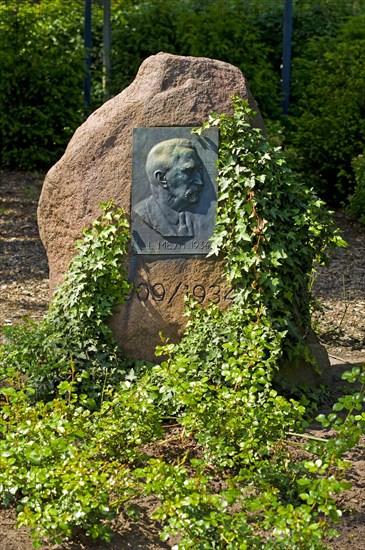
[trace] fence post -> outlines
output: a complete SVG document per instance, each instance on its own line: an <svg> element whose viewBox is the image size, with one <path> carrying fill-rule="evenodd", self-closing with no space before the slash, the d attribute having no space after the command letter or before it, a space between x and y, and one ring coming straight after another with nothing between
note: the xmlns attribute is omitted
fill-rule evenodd
<svg viewBox="0 0 365 550"><path fill-rule="evenodd" d="M110 58L111 42L111 28L110 5L110 0L104 0L103 23L103 88L104 100L107 100L110 96L110 82L111 62Z"/></svg>
<svg viewBox="0 0 365 550"><path fill-rule="evenodd" d="M85 109L85 115L88 115L90 110L91 96L91 66L92 58L91 54L92 44L92 0L84 0L84 37L85 59L84 93Z"/></svg>
<svg viewBox="0 0 365 550"><path fill-rule="evenodd" d="M285 116L289 113L290 95L290 85L291 63L291 53L292 31L292 0L285 0L283 32L283 45L282 68L282 112Z"/></svg>

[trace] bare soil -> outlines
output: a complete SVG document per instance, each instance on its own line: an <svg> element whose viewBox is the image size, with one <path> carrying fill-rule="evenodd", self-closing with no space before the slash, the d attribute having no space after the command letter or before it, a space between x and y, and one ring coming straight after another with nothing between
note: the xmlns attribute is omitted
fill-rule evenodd
<svg viewBox="0 0 365 550"><path fill-rule="evenodd" d="M40 174L0 172L0 326L20 322L25 315L39 322L48 308L48 269L47 258L38 233L36 214L37 204L44 177ZM332 255L329 268L321 268L314 283L314 294L322 306L322 313L314 315L313 322L330 357L334 375L334 380L329 400L323 406L323 412L328 412L331 405L341 394L343 386L340 376L349 366L365 364L365 228L338 211L334 213L335 222L348 245L346 249L337 249ZM162 543L158 537L159 527L149 518L156 505L154 498L139 502L141 515L138 521L126 517L122 514L115 524L114 537L111 543L101 543L85 540L57 545L44 544L41 550L120 550L129 549L154 550L171 548L171 544ZM365 550L365 456L363 448L353 450L347 457L352 465L348 473L352 488L341 495L340 504L344 514L343 521L339 527L340 537L328 543L334 550ZM29 550L33 548L27 529L15 527L15 510L0 510L0 550ZM316 430L315 435L323 435L320 430Z"/></svg>

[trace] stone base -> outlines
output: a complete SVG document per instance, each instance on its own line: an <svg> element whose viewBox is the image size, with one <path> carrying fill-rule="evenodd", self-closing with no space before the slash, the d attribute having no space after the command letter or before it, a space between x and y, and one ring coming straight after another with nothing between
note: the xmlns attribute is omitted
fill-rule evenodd
<svg viewBox="0 0 365 550"><path fill-rule="evenodd" d="M315 387L323 384L331 386L333 381L333 373L327 352L324 346L319 341L315 333L311 330L306 339L306 343L311 354L317 362L318 370L317 370L310 364L303 359L283 366L280 370L280 376L291 386L306 386Z"/></svg>

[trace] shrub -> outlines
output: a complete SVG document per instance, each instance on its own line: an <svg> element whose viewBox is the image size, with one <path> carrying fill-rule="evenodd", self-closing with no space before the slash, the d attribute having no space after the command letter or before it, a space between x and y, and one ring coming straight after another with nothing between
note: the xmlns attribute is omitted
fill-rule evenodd
<svg viewBox="0 0 365 550"><path fill-rule="evenodd" d="M8 167L16 167L22 169L31 169L48 167L61 156L69 138L82 120L84 109L83 98L84 56L82 32L82 2L75 0L65 3L60 0L45 0L41 2L22 2L11 0L0 4L0 35L1 39L0 74L0 143L1 165Z"/></svg>
<svg viewBox="0 0 365 550"><path fill-rule="evenodd" d="M310 0L293 1L293 43L292 43L293 57L302 57L308 43L312 38L321 37L327 40L337 36L338 33L348 19L352 16L364 13L365 4L364 0L360 0L356 2L349 0L344 0L340 3L336 0L317 0L314 2Z"/></svg>
<svg viewBox="0 0 365 550"><path fill-rule="evenodd" d="M37 398L50 398L61 381L77 378L79 391L86 391L91 399L101 400L104 391L118 380L132 362L124 361L118 350L117 344L107 323L108 318L112 315L115 305L122 302L129 289L129 285L126 280L126 267L124 261L129 234L127 230L128 225L121 211L115 208L111 202L101 205L103 213L100 220L96 220L90 230L85 230L83 238L77 245L79 251L73 260L64 282L57 290L47 315L39 325L35 326L31 323L5 329L7 344L0 359L5 368L9 363L27 376L28 385L35 389Z"/></svg>
<svg viewBox="0 0 365 550"><path fill-rule="evenodd" d="M150 55L163 51L173 54L210 57L226 61L239 67L248 79L250 86L263 114L271 116L278 115L280 105L279 92L279 73L274 72L272 62L272 52L261 39L261 32L250 3L246 0L237 0L233 2L211 0L200 2L193 0L171 0L167 1L157 0L149 0L133 5L116 4L113 11L113 77L112 92L117 93L132 81L141 62Z"/></svg>
<svg viewBox="0 0 365 550"><path fill-rule="evenodd" d="M31 168L47 168L59 158L73 132L82 121L86 111L83 96L84 62L83 33L84 1L43 0L39 2L23 0L8 0L0 5L0 144L1 164L6 167ZM163 50L175 54L213 57L237 65L248 79L250 87L264 117L280 119L280 85L282 46L283 3L266 0L142 0L115 0L112 4L112 75L109 93L116 94L132 82L140 64L148 56ZM336 194L340 198L346 196L348 183L351 179L350 159L359 153L356 133L352 134L358 115L357 106L361 98L354 96L349 75L343 85L347 90L350 107L343 139L338 132L345 114L339 105L340 98L332 97L338 79L343 79L341 63L336 65L336 57L347 59L358 55L350 44L342 53L336 43L359 40L362 22L353 20L357 30L350 39L340 32L345 20L352 15L364 14L365 0L339 2L335 0L301 1L293 2L293 55L295 67L290 110L297 116L296 105L300 101L301 122L297 125L299 136L295 143L303 159L302 170L324 195L333 196L334 178L339 174ZM91 111L103 101L102 77L102 2L93 2L92 94ZM353 62L354 89L362 85L360 74L355 74L360 64ZM312 123L318 135L312 149L307 143ZM321 117L332 122L334 139L326 144L330 132L328 124L316 123ZM321 115L318 109L322 95L331 107ZM333 54L333 59L322 61L323 49ZM333 163L327 160L333 155ZM317 58L322 60L319 68Z"/></svg>
<svg viewBox="0 0 365 550"><path fill-rule="evenodd" d="M213 303L205 309L191 301L187 310L190 320L181 342L164 346L156 351L168 357L159 365L134 368L122 361L118 377L114 377L115 343L103 325L116 300L120 301L128 288L124 263L127 224L119 211L108 205L92 232L87 231L79 252L46 320L47 333L38 327L38 347L30 348L28 334L1 346L0 475L0 494L5 505L16 501L19 525L30 525L38 547L42 535L57 543L81 531L94 538L110 539L110 523L122 505L130 510L137 495L156 495L160 503L152 518L164 521L162 539L179 534L178 549L203 548L229 549L258 547L320 550L341 514L334 496L349 486L342 479L348 465L342 455L357 443L365 428L364 412L365 374L357 367L345 375L349 382L360 381L360 389L340 399L330 415L317 417L324 427L331 428L328 439L305 438L304 403L280 395L273 385L275 375L288 349L306 353L303 343L292 322L293 307L303 314L303 327L308 326L306 295L309 274L316 259L326 261L325 247L340 241L332 232L330 215L311 190L304 187L289 171L279 150L272 147L248 121L252 113L246 103L236 98L234 116L213 116L207 124L220 126L221 136L219 162L217 227L211 250L224 258L227 278L236 291L232 306L223 312ZM34 393L45 386L37 358L43 358L53 381L68 376L55 389L58 395L46 404ZM90 371L97 387L83 384L84 375ZM97 369L101 367L104 384L100 387ZM304 452L300 457L291 450L299 445ZM335 411L346 411L345 419Z"/></svg>
<svg viewBox="0 0 365 550"><path fill-rule="evenodd" d="M128 2L119 2L113 7L112 16L113 39L112 44L112 83L111 90L112 94L118 93L132 82L142 61L147 57L162 51L176 54L176 12L179 2L175 0L149 0L136 3Z"/></svg>
<svg viewBox="0 0 365 550"><path fill-rule="evenodd" d="M295 60L293 75L295 91L298 98L298 109L294 111L292 140L299 156L299 168L308 183L314 186L323 197L337 204L353 192L354 180L351 163L353 158L362 151L365 137L365 107L363 91L365 87L365 65L363 55L365 44L365 35L364 31L365 15L350 19L335 39L317 38L310 41L303 58Z"/></svg>
<svg viewBox="0 0 365 550"><path fill-rule="evenodd" d="M356 217L360 223L365 224L365 158L364 153L359 155L353 160L352 164L355 175L356 183L355 192L350 198L350 202L348 208L348 213Z"/></svg>

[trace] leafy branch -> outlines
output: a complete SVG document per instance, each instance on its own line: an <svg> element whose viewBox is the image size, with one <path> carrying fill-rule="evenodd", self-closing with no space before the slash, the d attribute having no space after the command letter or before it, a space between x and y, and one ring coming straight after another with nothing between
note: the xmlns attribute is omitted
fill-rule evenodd
<svg viewBox="0 0 365 550"><path fill-rule="evenodd" d="M85 234L64 283L55 296L48 315L39 326L18 326L7 330L5 343L0 349L0 493L4 505L17 505L18 525L29 525L36 548L45 536L55 544L82 532L92 538L110 539L112 522L123 508L133 514L133 501L141 495L155 495L161 503L152 517L163 522L162 539L178 535L177 549L200 548L322 549L341 515L335 496L348 487L344 477L348 465L343 454L358 443L365 430L364 403L365 373L356 368L344 375L349 383L359 381L361 389L339 399L332 414L316 419L337 434L324 440L304 435L313 404L304 394L292 399L277 387L276 378L284 361L295 362L295 356L306 354L304 337L309 325L309 280L315 261L326 261L328 249L341 241L332 233L331 218L313 192L294 179L278 148L273 148L249 122L252 113L245 102L235 98L233 116L213 116L206 125L219 125L221 139L219 162L217 226L211 250L225 259L226 274L237 295L230 308L222 311L213 303L204 309L190 298L187 305L188 324L179 344L166 343L155 352L168 358L156 365L138 365L121 356L105 321L128 291L125 263L128 228L122 212L109 203L103 206L103 214ZM299 457L290 442L299 434L305 444ZM176 460L169 451L172 444L178 451Z"/></svg>

